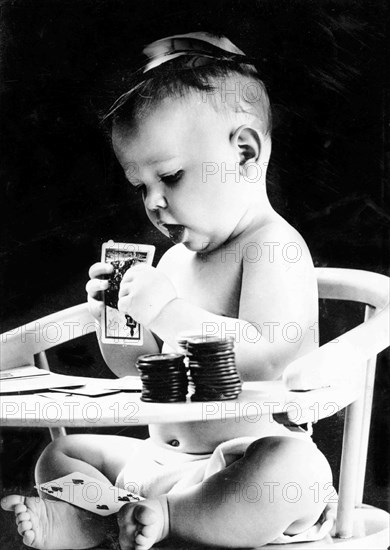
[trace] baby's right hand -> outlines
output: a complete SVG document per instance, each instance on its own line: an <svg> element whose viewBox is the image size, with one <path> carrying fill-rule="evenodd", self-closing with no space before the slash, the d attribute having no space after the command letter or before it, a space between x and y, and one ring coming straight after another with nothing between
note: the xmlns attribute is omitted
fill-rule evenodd
<svg viewBox="0 0 390 550"><path fill-rule="evenodd" d="M99 262L92 265L89 270L89 274L90 280L86 283L86 288L88 299L89 310L92 316L100 322L102 315L104 306L103 301L103 294L105 290L107 290L109 284L107 278L113 271L113 266L109 263Z"/></svg>

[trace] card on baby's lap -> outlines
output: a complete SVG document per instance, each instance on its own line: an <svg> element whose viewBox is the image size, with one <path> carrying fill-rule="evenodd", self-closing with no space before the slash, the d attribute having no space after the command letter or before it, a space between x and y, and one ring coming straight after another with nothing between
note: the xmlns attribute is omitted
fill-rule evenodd
<svg viewBox="0 0 390 550"><path fill-rule="evenodd" d="M102 251L101 262L112 263L114 270L109 279L109 286L104 295L103 333L101 339L103 343L119 344L142 345L143 341L143 330L141 325L135 321L128 315L119 312L117 308L119 287L122 279L126 271L134 265L141 263L151 265L155 250L154 245L146 245L130 243L118 243L111 240L102 244Z"/></svg>
<svg viewBox="0 0 390 550"><path fill-rule="evenodd" d="M144 500L143 497L112 485L107 484L83 473L75 472L68 475L40 484L36 485L36 489L44 493L60 500L102 516L107 516L118 512L122 506L128 503L134 503Z"/></svg>

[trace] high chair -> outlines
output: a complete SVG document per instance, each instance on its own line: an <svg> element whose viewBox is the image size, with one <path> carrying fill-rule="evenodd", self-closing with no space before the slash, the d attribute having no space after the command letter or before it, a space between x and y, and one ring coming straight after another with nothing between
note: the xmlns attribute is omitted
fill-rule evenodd
<svg viewBox="0 0 390 550"><path fill-rule="evenodd" d="M387 549L390 543L389 534L390 517L388 513L377 508L363 504L363 494L376 363L376 355L390 345L389 310L390 279L383 275L366 271L331 268L316 268L320 299L353 301L366 304L364 321L358 326L314 351L292 362L284 371L283 380L278 383L261 382L244 384L244 390L239 399L240 404L253 400L255 395L264 400L264 393L252 393L258 388L268 388L267 400L275 389L280 407L274 410L274 419L287 425L299 425L325 418L346 407L338 494L339 496L335 532L320 541L280 545L269 545L270 550L305 549ZM34 364L40 368L49 369L45 351L55 346L95 330L95 323L88 312L87 304L80 304L10 331L1 335L1 370ZM181 404L156 404L154 410L149 403L139 409L138 423L171 422L175 420L175 415L182 420L204 420L199 403ZM67 419L50 430L53 437L66 433L63 426L71 425ZM93 427L110 425L110 416L93 423ZM27 425L15 417L8 425ZM43 420L34 426L50 426L50 422ZM111 426L118 426L118 421L111 418ZM296 414L297 405L300 411L299 419ZM289 403L296 406L289 408Z"/></svg>

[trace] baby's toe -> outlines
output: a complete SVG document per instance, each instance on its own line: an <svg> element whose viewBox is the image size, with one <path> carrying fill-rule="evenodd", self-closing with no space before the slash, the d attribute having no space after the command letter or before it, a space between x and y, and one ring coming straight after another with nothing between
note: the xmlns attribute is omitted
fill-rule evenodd
<svg viewBox="0 0 390 550"><path fill-rule="evenodd" d="M9 511L16 511L16 509L19 505L23 505L24 507L24 503L25 497L20 495L10 495L1 499L1 506L4 510ZM27 511L25 506L23 511Z"/></svg>
<svg viewBox="0 0 390 550"><path fill-rule="evenodd" d="M15 506L17 507L14 508L14 512L17 517L19 514L26 513L27 511L27 507L22 503L19 504Z"/></svg>
<svg viewBox="0 0 390 550"><path fill-rule="evenodd" d="M30 519L30 515L28 512L25 512L17 514L15 520L17 525L22 522L25 521L29 521Z"/></svg>
<svg viewBox="0 0 390 550"><path fill-rule="evenodd" d="M146 550L150 548L152 546L153 542L142 534L138 534L135 539L137 550Z"/></svg>
<svg viewBox="0 0 390 550"><path fill-rule="evenodd" d="M33 543L35 538L35 534L34 531L30 530L28 531L26 531L23 536L23 543L27 546L32 546Z"/></svg>
<svg viewBox="0 0 390 550"><path fill-rule="evenodd" d="M18 524L18 531L20 535L24 535L25 532L28 531L32 530L32 525L31 521L23 521Z"/></svg>
<svg viewBox="0 0 390 550"><path fill-rule="evenodd" d="M155 535L156 528L154 523L149 525L146 525L142 527L142 533L140 529L140 534L144 535L147 538L149 538Z"/></svg>
<svg viewBox="0 0 390 550"><path fill-rule="evenodd" d="M150 525L156 522L157 519L157 515L155 511L149 507L148 506L138 505L134 511L135 515L136 518L138 522L145 526Z"/></svg>

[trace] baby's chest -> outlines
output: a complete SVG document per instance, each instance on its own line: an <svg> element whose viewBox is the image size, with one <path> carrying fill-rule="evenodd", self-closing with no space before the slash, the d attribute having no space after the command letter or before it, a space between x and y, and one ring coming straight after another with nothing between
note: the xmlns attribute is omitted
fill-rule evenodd
<svg viewBox="0 0 390 550"><path fill-rule="evenodd" d="M231 262L221 261L221 258L201 258L194 256L194 257L180 263L172 277L174 283L177 291L180 298L187 300L196 305L218 315L233 316L238 315L242 276L242 266L241 262Z"/></svg>

